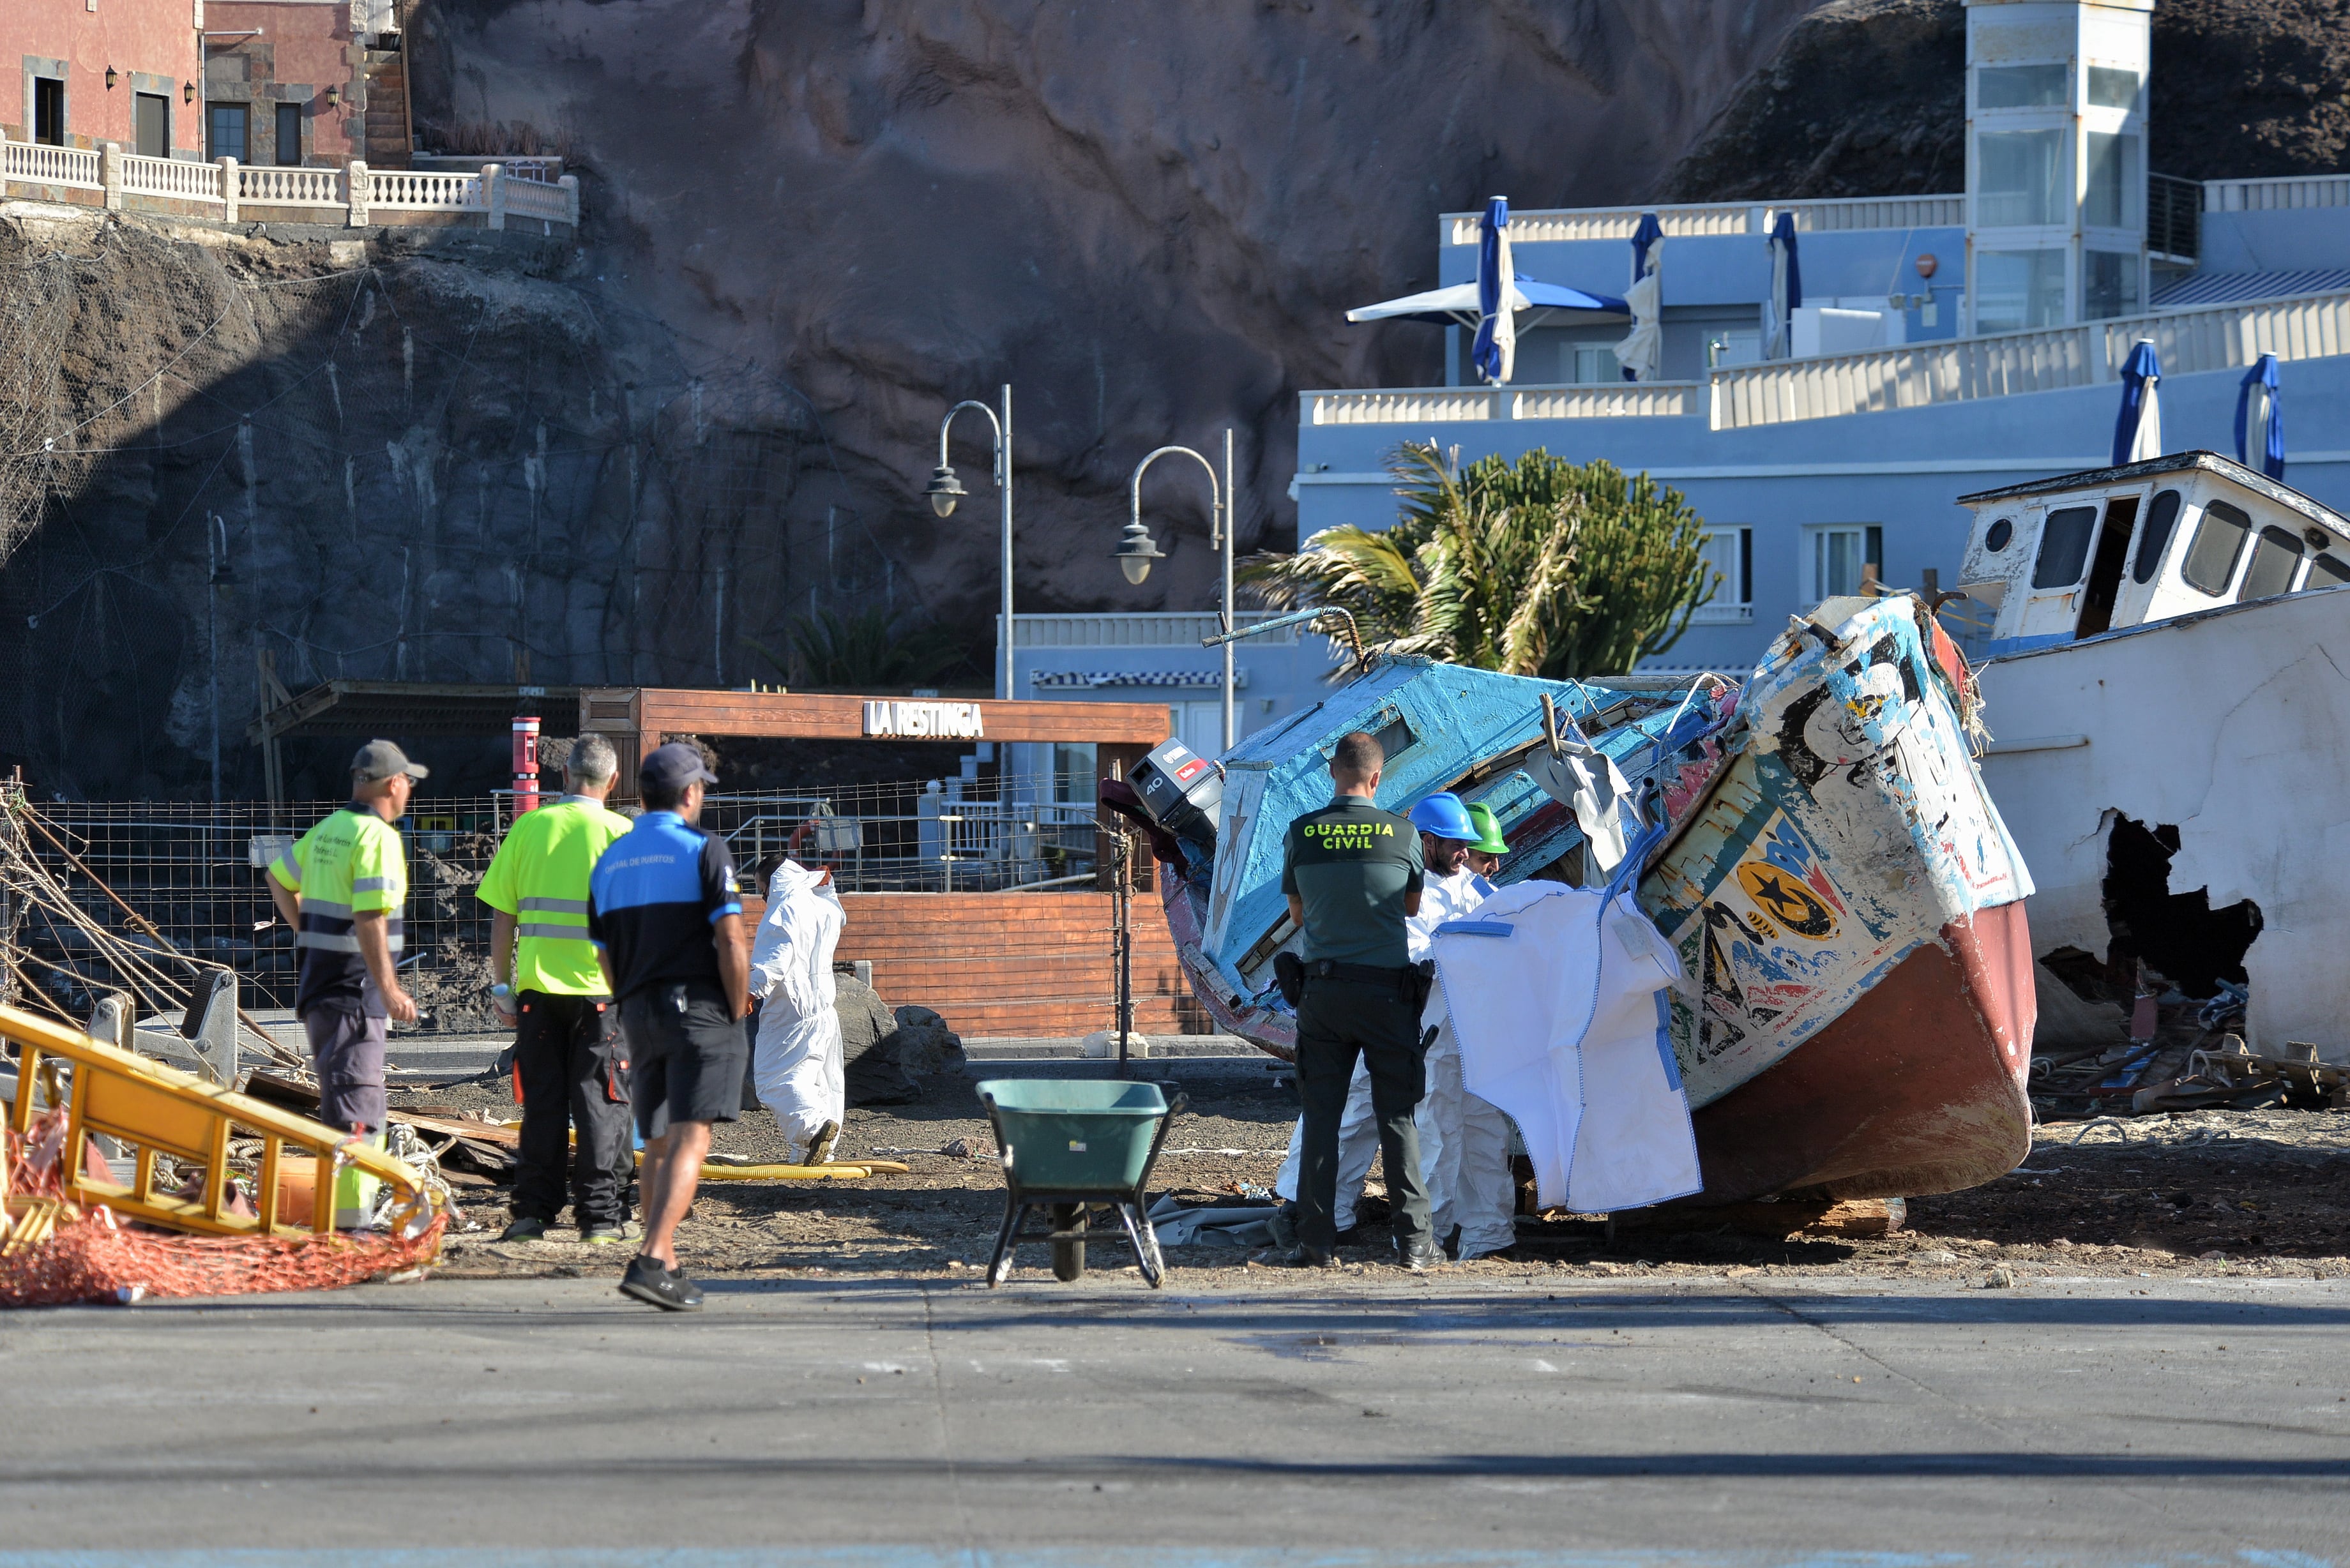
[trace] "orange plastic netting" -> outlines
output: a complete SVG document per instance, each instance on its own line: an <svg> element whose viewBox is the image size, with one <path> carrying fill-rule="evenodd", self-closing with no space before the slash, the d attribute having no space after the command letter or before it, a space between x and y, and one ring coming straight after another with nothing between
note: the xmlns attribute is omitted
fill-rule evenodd
<svg viewBox="0 0 2350 1568"><path fill-rule="evenodd" d="M332 1234L294 1238L227 1238L180 1235L120 1225L102 1208L58 1229L43 1243L16 1255L0 1258L0 1307L138 1301L141 1296L182 1297L337 1288L422 1265L435 1258L448 1217L440 1214L414 1239L390 1234Z"/></svg>
<svg viewBox="0 0 2350 1568"><path fill-rule="evenodd" d="M182 1297L336 1288L421 1266L434 1260L449 1217L442 1211L413 1237L392 1233L328 1234L294 1237L218 1237L179 1234L126 1223L102 1206L81 1208L62 1200L59 1173L61 1112L37 1117L28 1136L7 1132L0 1170L0 1307L135 1302L144 1296ZM37 1241L10 1236L12 1217L20 1220L44 1206L56 1227Z"/></svg>

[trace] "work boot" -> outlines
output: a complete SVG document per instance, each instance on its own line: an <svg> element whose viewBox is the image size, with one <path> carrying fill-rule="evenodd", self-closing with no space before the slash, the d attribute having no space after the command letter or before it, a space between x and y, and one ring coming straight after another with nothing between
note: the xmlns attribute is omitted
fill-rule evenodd
<svg viewBox="0 0 2350 1568"><path fill-rule="evenodd" d="M1276 1252L1268 1260L1274 1267L1329 1269L1338 1266L1334 1254L1324 1249L1302 1243L1296 1246Z"/></svg>
<svg viewBox="0 0 2350 1568"><path fill-rule="evenodd" d="M1281 1203L1267 1221L1274 1250L1284 1252L1295 1248L1299 1241L1297 1228L1298 1205L1293 1200Z"/></svg>
<svg viewBox="0 0 2350 1568"><path fill-rule="evenodd" d="M620 1293L666 1310L681 1311L699 1308L703 1299L700 1289L676 1271L665 1267L650 1256L640 1253L631 1259L619 1287Z"/></svg>
<svg viewBox="0 0 2350 1568"><path fill-rule="evenodd" d="M1430 1239L1423 1236L1408 1242L1399 1241L1396 1247L1398 1266L1415 1273L1425 1272L1443 1265L1447 1261L1443 1252Z"/></svg>
<svg viewBox="0 0 2350 1568"><path fill-rule="evenodd" d="M838 1121L827 1120L809 1141L806 1162L809 1166L817 1166L828 1163L833 1159L841 1130Z"/></svg>
<svg viewBox="0 0 2350 1568"><path fill-rule="evenodd" d="M498 1239L501 1242L515 1241L532 1241L544 1240L548 1222L541 1219L528 1216L518 1216L513 1219Z"/></svg>

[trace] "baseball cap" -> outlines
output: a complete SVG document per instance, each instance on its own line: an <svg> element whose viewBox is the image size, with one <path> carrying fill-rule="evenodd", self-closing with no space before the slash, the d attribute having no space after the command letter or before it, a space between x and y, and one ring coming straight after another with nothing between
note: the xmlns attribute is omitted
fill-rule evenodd
<svg viewBox="0 0 2350 1568"><path fill-rule="evenodd" d="M639 767L639 782L664 792L676 792L695 782L716 784L717 778L703 764L700 754L694 747L682 742L671 742L661 745L646 756Z"/></svg>
<svg viewBox="0 0 2350 1568"><path fill-rule="evenodd" d="M399 745L379 738L363 745L355 755L351 768L356 779L362 783L375 783L403 774L413 779L421 780L429 775L429 768L411 763Z"/></svg>

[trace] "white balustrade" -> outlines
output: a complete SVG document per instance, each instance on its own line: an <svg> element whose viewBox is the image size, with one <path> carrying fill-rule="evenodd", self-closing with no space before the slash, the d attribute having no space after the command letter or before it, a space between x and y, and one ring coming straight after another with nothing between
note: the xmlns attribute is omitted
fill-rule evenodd
<svg viewBox="0 0 2350 1568"><path fill-rule="evenodd" d="M1629 240L1645 214L1654 213L1667 238L1766 233L1773 215L1781 211L1794 213L1799 233L1963 225L1965 199L1960 193L1913 196L1827 199L1774 202L1731 202L1582 209L1513 209L1509 229L1513 244L1595 240ZM1440 222L1440 243L1472 246L1479 243L1481 213L1442 213Z"/></svg>
<svg viewBox="0 0 2350 1568"><path fill-rule="evenodd" d="M13 182L94 190L101 189L99 154L95 151L11 140L0 144L0 178Z"/></svg>
<svg viewBox="0 0 2350 1568"><path fill-rule="evenodd" d="M126 153L119 158L122 168L121 190L128 194L218 203L223 202L219 165Z"/></svg>
<svg viewBox="0 0 2350 1568"><path fill-rule="evenodd" d="M1304 393L1306 422L1315 425L1356 425L1445 423L1494 420L1503 417L1495 408L1496 397L1492 391L1479 389L1426 389L1387 391L1322 391Z"/></svg>
<svg viewBox="0 0 2350 1568"><path fill-rule="evenodd" d="M482 192L484 182L480 174L403 170L369 169L369 207L420 211L466 212L485 211Z"/></svg>
<svg viewBox="0 0 2350 1568"><path fill-rule="evenodd" d="M1514 406L1510 417L1519 420L1548 420L1627 417L1681 417L1701 411L1702 383L1658 381L1644 383L1618 382L1513 389Z"/></svg>
<svg viewBox="0 0 2350 1568"><path fill-rule="evenodd" d="M2212 306L2032 332L1994 335L1944 343L1717 369L1711 376L1711 421L1715 429L1742 428L2114 381L2138 338L2152 338L2167 376L2242 368L2268 351L2288 360L2350 353L2350 291L2272 301Z"/></svg>
<svg viewBox="0 0 2350 1568"><path fill-rule="evenodd" d="M2350 206L2350 174L2336 174L2204 182L2203 211L2210 212L2259 211Z"/></svg>
<svg viewBox="0 0 2350 1568"><path fill-rule="evenodd" d="M568 223L572 221L565 192L557 186L525 178L513 177L505 181L505 204L507 216Z"/></svg>
<svg viewBox="0 0 2350 1568"><path fill-rule="evenodd" d="M282 206L346 206L348 202L342 170L328 168L286 166L239 166L238 171L238 196L241 202Z"/></svg>

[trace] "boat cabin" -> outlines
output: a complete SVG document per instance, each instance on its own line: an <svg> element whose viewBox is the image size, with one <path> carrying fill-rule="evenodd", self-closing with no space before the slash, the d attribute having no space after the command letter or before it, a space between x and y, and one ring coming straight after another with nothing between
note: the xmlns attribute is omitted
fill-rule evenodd
<svg viewBox="0 0 2350 1568"><path fill-rule="evenodd" d="M2266 597L2350 583L2350 518L2220 453L2196 451L1960 496L1975 519L1961 573L1960 592L1994 613L1988 653L1994 657Z"/></svg>

